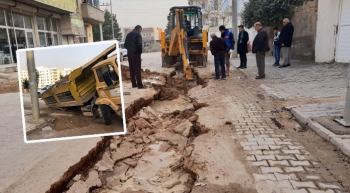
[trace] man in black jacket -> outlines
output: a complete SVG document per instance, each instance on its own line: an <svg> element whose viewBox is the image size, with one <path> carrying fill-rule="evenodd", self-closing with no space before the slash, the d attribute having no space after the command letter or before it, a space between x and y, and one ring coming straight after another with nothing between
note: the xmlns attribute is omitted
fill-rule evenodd
<svg viewBox="0 0 350 193"><path fill-rule="evenodd" d="M134 88L138 87L138 89L143 89L147 88L142 84L141 71L141 64L142 44L142 35L141 37L142 27L138 24L133 31L127 34L125 41L124 46L127 50L128 54L128 60L129 64L130 76L132 84L132 88Z"/></svg>
<svg viewBox="0 0 350 193"><path fill-rule="evenodd" d="M283 60L283 65L278 68L281 68L290 66L291 60L291 56L290 49L292 45L293 34L294 32L294 27L287 17L283 20L283 24L284 26L280 33L278 43L277 41L279 47L281 47L281 51L283 55L284 61Z"/></svg>
<svg viewBox="0 0 350 193"><path fill-rule="evenodd" d="M258 22L254 24L254 27L255 29L258 33L255 38L253 42L253 46L252 51L253 54L256 54L256 61L258 69L259 74L256 78L256 79L260 79L265 78L265 54L270 50L268 42L268 36L266 32L262 27L261 23L259 22Z"/></svg>
<svg viewBox="0 0 350 193"><path fill-rule="evenodd" d="M244 69L247 68L247 58L246 54L248 53L248 48L247 43L249 40L249 34L244 30L244 26L242 25L240 25L238 26L239 32L237 46L237 53L239 54L240 58L240 66L238 68Z"/></svg>
<svg viewBox="0 0 350 193"><path fill-rule="evenodd" d="M215 80L219 80L220 78L219 66L221 66L222 74L222 78L220 79L224 80L226 79L225 64L225 51L227 47L226 43L225 43L224 39L220 38L218 38L215 34L211 34L211 38L212 40L210 43L210 50L212 54L214 56L215 72L216 76Z"/></svg>

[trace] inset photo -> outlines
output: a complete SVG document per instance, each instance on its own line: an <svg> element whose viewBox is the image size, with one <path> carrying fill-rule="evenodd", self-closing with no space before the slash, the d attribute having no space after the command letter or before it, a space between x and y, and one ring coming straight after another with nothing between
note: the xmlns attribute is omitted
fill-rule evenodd
<svg viewBox="0 0 350 193"><path fill-rule="evenodd" d="M104 41L104 42L52 47L48 48L39 48L19 50L17 54L19 65L19 79L21 91L22 116L25 142L29 143L72 139L126 134L126 126L123 99L122 80L121 76L120 57L118 41Z"/></svg>

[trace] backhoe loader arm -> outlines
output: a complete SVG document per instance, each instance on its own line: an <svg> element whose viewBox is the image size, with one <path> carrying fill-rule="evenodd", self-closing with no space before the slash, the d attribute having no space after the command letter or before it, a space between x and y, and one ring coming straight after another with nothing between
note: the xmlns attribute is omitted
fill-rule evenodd
<svg viewBox="0 0 350 193"><path fill-rule="evenodd" d="M183 23L184 19L184 10L182 9L177 9L175 10L176 18L176 23L175 27L172 31L170 36L169 55L170 56L176 56L180 53L182 58L183 63L183 67L186 79L187 80L195 80L194 69L193 67L189 65L189 55L187 43L187 38L185 34L184 25Z"/></svg>

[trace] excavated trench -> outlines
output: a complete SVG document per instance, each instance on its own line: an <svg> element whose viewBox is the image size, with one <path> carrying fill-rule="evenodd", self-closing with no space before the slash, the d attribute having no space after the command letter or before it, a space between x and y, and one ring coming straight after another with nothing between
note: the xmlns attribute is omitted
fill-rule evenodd
<svg viewBox="0 0 350 193"><path fill-rule="evenodd" d="M152 87L157 91L152 97L144 98L140 98L128 106L125 110L127 122L127 134L122 136L106 137L78 163L71 167L63 176L60 181L56 182L47 192L81 192L125 192L135 191L142 192L191 192L197 179L197 175L191 164L185 164L190 162L185 160L191 155L194 146L191 142L198 136L208 132L208 128L198 122L198 116L195 112L208 104L199 103L194 99L186 96L187 91L192 88L187 87L184 78L175 72L173 72L169 75L156 73L145 69L142 74L143 79L161 75L165 80L164 84L152 83ZM130 81L128 68L123 65L122 70L123 81ZM199 78L199 83L204 88L208 82Z"/></svg>

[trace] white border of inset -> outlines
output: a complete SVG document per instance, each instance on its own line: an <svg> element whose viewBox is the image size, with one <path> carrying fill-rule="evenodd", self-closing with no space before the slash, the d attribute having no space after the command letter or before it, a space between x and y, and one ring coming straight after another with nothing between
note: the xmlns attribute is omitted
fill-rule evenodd
<svg viewBox="0 0 350 193"><path fill-rule="evenodd" d="M44 142L59 141L75 139L91 138L96 137L101 137L117 135L122 135L126 134L126 128L125 107L123 91L122 75L121 68L120 57L119 42L115 40L110 40L112 41L106 41L90 43L77 44L73 45L63 45L51 47L39 48L35 48L23 49L16 51L16 56L18 60L17 65L20 95L21 108L22 118L23 131L24 141L26 143L33 143ZM21 73L19 56L19 52L24 52L30 50L36 51L37 50L43 50L60 48L75 47L80 47L84 46L100 44L105 44L109 42L111 42L111 46L115 41L117 54L118 59L117 64L118 65L120 89L122 106L123 122L123 127L124 131L122 132L108 133L100 134L86 135L67 137L54 138L50 139L31 140L27 140L26 125L25 121L24 108L23 95L22 90Z"/></svg>

